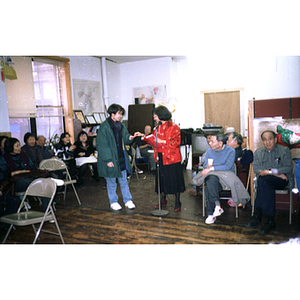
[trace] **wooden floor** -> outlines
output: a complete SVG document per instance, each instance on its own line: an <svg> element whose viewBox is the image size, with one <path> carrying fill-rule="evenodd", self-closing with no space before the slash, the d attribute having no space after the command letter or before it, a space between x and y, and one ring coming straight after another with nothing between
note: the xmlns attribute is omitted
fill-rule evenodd
<svg viewBox="0 0 300 300"><path fill-rule="evenodd" d="M123 207L122 211L115 212L110 209L104 179L101 178L100 182L96 182L92 179L85 179L85 186L77 188L82 205L78 205L72 191L68 190L66 202L58 195L56 199L56 216L66 244L257 244L280 243L287 241L291 238L297 237L300 231L299 216L293 215L293 225L288 225L288 212L283 210L277 211L276 220L277 227L273 234L262 236L258 233L259 229L249 229L244 226L249 219L251 212L251 207L247 205L246 209L239 209L239 218L235 219L235 209L227 205L226 200L223 205L225 212L222 216L218 217L216 223L211 226L204 223L205 217L202 216L202 200L200 195L196 197L189 194L188 190L192 188L190 184L192 174L191 170L184 170L186 186L186 192L181 195L182 208L181 212L174 213L174 196L169 194L167 209L170 213L164 217L157 217L150 214L154 209L154 205L158 203L158 198L154 191L154 176L147 172L140 174L138 180L135 175L131 178L130 189L137 209L133 210L125 209L119 189L118 193L120 197L119 202ZM17 228L11 232L7 244L31 244L34 238L32 227ZM60 237L41 232L38 244L60 244ZM56 229L54 224L48 223L44 225L44 229ZM0 236L2 242L5 232L2 230ZM39 208L37 203L33 201L32 206Z"/></svg>

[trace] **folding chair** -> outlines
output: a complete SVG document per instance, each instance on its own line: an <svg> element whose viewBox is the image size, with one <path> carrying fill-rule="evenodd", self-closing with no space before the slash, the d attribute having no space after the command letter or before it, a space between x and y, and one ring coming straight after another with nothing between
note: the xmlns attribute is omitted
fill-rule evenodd
<svg viewBox="0 0 300 300"><path fill-rule="evenodd" d="M293 203L293 199L292 190L291 192L287 186L286 188L285 188L281 190L275 190L275 195L285 195L289 194L289 202L277 201L275 199L275 203L285 204L289 204L289 224L292 224ZM254 184L252 196L252 216L254 213L254 207L257 190L257 182L258 175L256 175L256 177L254 180Z"/></svg>
<svg viewBox="0 0 300 300"><path fill-rule="evenodd" d="M131 164L132 172L135 172L136 174L137 179L139 180L139 175L137 170L136 161L136 150L133 146L132 149L132 160Z"/></svg>
<svg viewBox="0 0 300 300"><path fill-rule="evenodd" d="M59 159L51 158L52 159L47 159L40 162L39 168L47 170L51 172L61 170L65 172L66 173L66 177L63 179L65 188L63 193L64 195L64 201L66 198L67 185L71 185L75 194L76 197L79 204L80 206L81 204L81 202L78 195L74 185L75 182L76 184L76 180L71 178L70 174L66 165L63 161Z"/></svg>
<svg viewBox="0 0 300 300"><path fill-rule="evenodd" d="M57 186L56 182L51 178L38 178L31 183L28 187L18 209L17 213L12 214L4 216L0 218L0 222L6 223L10 225L9 229L3 241L3 245L5 243L10 233L13 226L23 226L32 225L33 229L35 233L35 238L32 244L35 244L39 236L41 231L57 235L59 235L63 244L64 242L59 226L52 207L52 203L56 192ZM49 203L45 212L35 211L29 211L27 207L24 203L28 196L41 197L50 198ZM53 220L56 226L58 233L50 231L42 230L43 224L48 221L52 221ZM40 224L38 230L33 224ZM20 212L23 207L25 208L25 211Z"/></svg>

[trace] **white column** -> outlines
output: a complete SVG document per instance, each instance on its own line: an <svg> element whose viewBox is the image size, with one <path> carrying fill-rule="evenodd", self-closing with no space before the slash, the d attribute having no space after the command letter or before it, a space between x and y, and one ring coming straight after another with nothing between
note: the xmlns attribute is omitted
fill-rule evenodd
<svg viewBox="0 0 300 300"><path fill-rule="evenodd" d="M109 97L108 94L107 80L106 67L106 58L104 57L101 58L102 68L102 76L103 92L103 102L107 109L109 107L108 102Z"/></svg>

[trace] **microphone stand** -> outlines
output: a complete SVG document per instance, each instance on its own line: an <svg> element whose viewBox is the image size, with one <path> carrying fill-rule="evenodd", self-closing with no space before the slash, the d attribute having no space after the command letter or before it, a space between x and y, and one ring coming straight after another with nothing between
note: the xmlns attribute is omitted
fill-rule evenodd
<svg viewBox="0 0 300 300"><path fill-rule="evenodd" d="M157 183L158 193L159 207L158 211L157 209L152 211L151 214L155 216L159 216L160 217L165 216L169 214L169 211L161 209L161 201L160 184L160 171L159 162L158 149L158 145L157 128L158 128L160 124L158 124L155 129L156 133L156 140L157 162L157 166L156 170L157 174Z"/></svg>

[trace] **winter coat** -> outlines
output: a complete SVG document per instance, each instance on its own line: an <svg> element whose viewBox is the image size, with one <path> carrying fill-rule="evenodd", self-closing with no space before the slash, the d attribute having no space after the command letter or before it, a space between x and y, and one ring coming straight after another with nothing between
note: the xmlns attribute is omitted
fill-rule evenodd
<svg viewBox="0 0 300 300"><path fill-rule="evenodd" d="M204 177L202 176L200 172L192 179L192 184L197 186L201 186L204 182L206 177L212 175L214 175L218 177L221 185L223 189L228 188L231 190L232 199L234 203L239 204L240 202L243 206L250 200L250 196L245 187L241 181L233 172L229 171L211 171Z"/></svg>
<svg viewBox="0 0 300 300"><path fill-rule="evenodd" d="M122 176L120 167L118 161L118 154L116 141L114 133L107 119L101 125L98 131L96 139L96 147L98 154L97 160L97 164L98 172L100 177L111 178L121 178ZM125 150L125 145L131 145L133 142L133 140L129 140L130 135L127 130L125 126L121 123L122 128L121 130L121 134ZM130 172L128 173L132 173L132 167L131 169L130 159L126 150L122 152L124 152L125 157L126 169ZM106 163L113 162L114 167L108 167Z"/></svg>

